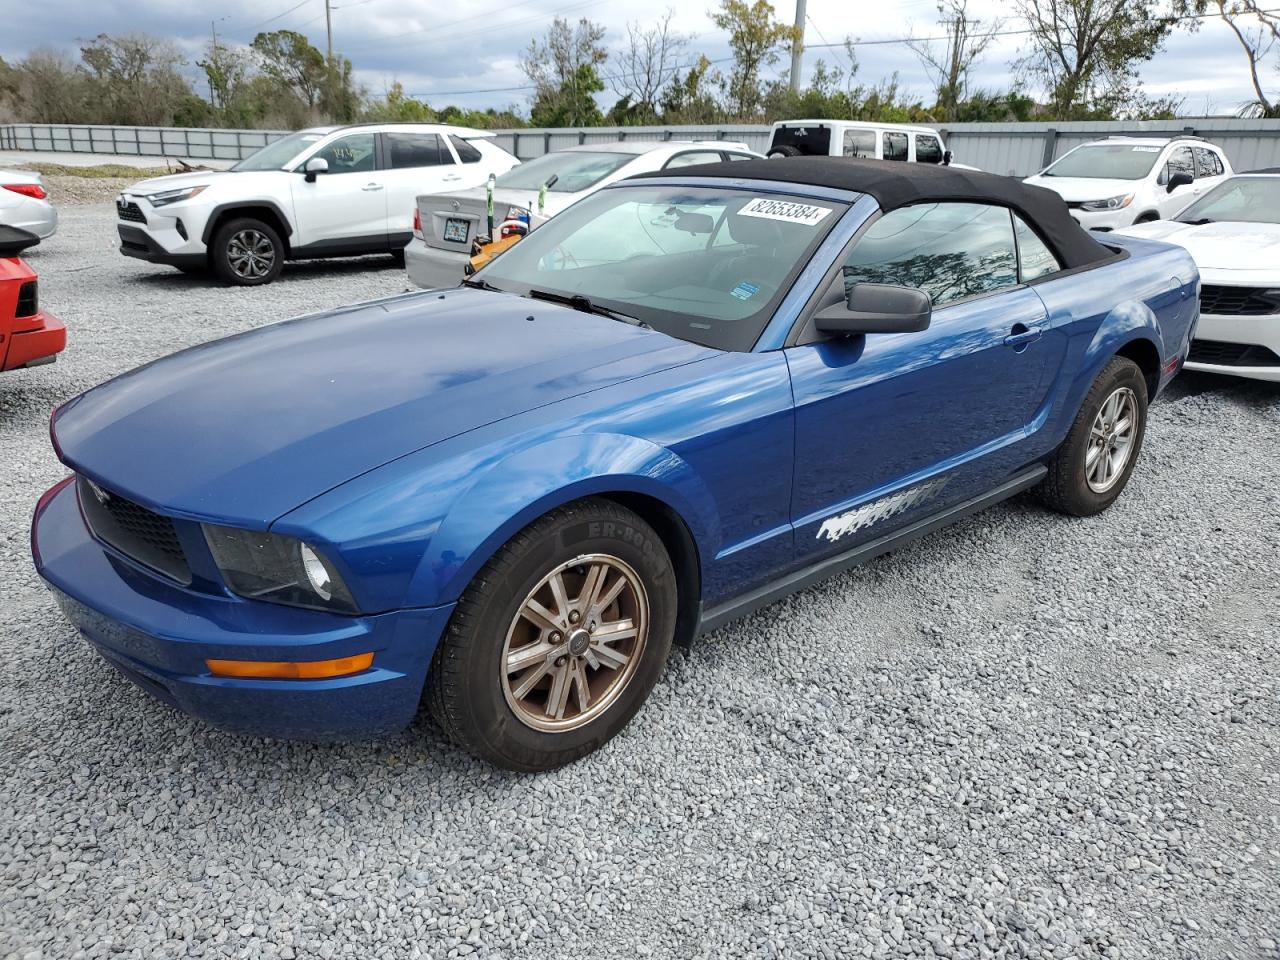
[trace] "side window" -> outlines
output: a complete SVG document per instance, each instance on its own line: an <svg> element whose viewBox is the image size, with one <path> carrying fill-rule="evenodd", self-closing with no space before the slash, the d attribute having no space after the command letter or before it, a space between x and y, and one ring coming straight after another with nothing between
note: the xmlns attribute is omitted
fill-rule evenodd
<svg viewBox="0 0 1280 960"><path fill-rule="evenodd" d="M1217 154L1206 148L1197 147L1193 150L1195 157L1197 178L1219 176L1225 171Z"/></svg>
<svg viewBox="0 0 1280 960"><path fill-rule="evenodd" d="M1194 180L1195 176L1195 164L1191 148L1182 146L1171 153L1166 164L1164 175L1160 180L1161 184L1167 184L1173 175L1184 172Z"/></svg>
<svg viewBox="0 0 1280 960"><path fill-rule="evenodd" d="M722 157L719 151L691 151L678 154L669 159L662 169L670 169L701 164L720 162Z"/></svg>
<svg viewBox="0 0 1280 960"><path fill-rule="evenodd" d="M359 133L342 137L325 145L308 158L322 158L327 161L330 174L373 171L376 167L374 144L375 138L373 133Z"/></svg>
<svg viewBox="0 0 1280 960"><path fill-rule="evenodd" d="M1011 215L1006 208L971 203L931 203L901 208L885 214L864 233L842 267L846 290L860 282L895 284L922 289L929 294L936 306L1018 285L1018 262Z"/></svg>
<svg viewBox="0 0 1280 960"><path fill-rule="evenodd" d="M385 134L388 153L388 165L390 169L420 168L453 163L453 159L436 134L390 132Z"/></svg>
<svg viewBox="0 0 1280 960"><path fill-rule="evenodd" d="M876 136L874 131L853 129L845 131L843 136L842 155L846 157L867 158L875 159Z"/></svg>
<svg viewBox="0 0 1280 960"><path fill-rule="evenodd" d="M906 133L886 132L883 136L883 160L905 161L908 159L908 137Z"/></svg>
<svg viewBox="0 0 1280 960"><path fill-rule="evenodd" d="M449 140L458 156L460 161L465 164L479 162L482 158L482 154L480 150L469 142L455 135L450 135Z"/></svg>
<svg viewBox="0 0 1280 960"><path fill-rule="evenodd" d="M1026 282L1061 271L1062 267L1055 256L1035 232L1018 215L1013 214L1014 228L1017 244L1020 281Z"/></svg>
<svg viewBox="0 0 1280 960"><path fill-rule="evenodd" d="M731 153L726 153L725 158L729 161L740 161L754 159L753 157L747 154Z"/></svg>
<svg viewBox="0 0 1280 960"><path fill-rule="evenodd" d="M920 163L941 164L943 157L943 152L939 140L931 135L924 135L916 134L915 139L916 161Z"/></svg>

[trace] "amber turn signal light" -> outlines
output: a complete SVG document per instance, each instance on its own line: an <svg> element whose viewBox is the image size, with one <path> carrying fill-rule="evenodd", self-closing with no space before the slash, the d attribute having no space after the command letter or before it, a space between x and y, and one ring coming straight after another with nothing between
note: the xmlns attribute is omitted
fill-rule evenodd
<svg viewBox="0 0 1280 960"><path fill-rule="evenodd" d="M370 667L374 656L371 652L328 660L299 662L208 659L205 664L213 675L222 677L270 679L320 679L344 676L364 671Z"/></svg>

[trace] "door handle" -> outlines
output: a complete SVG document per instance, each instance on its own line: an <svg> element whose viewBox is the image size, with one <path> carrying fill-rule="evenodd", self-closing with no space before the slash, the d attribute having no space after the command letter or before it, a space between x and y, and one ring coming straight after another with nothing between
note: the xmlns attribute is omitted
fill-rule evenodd
<svg viewBox="0 0 1280 960"><path fill-rule="evenodd" d="M375 183L369 183L362 187L362 191L377 191L383 189L383 185Z"/></svg>
<svg viewBox="0 0 1280 960"><path fill-rule="evenodd" d="M1004 338L1003 343L1014 348L1022 348L1040 339L1043 334L1042 328L1037 327L1031 328L1019 323L1014 325L1009 335Z"/></svg>
<svg viewBox="0 0 1280 960"><path fill-rule="evenodd" d="M447 175L442 178L443 180L448 181L457 181L461 179L460 175Z"/></svg>

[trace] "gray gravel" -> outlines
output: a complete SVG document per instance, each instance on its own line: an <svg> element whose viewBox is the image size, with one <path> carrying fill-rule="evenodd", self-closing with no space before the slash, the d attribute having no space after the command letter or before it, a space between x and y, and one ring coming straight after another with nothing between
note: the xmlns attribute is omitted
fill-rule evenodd
<svg viewBox="0 0 1280 960"><path fill-rule="evenodd" d="M259 292L215 288L117 256L109 207L67 208L59 236L35 253L46 304L68 321L72 344L56 366L0 377L0 581L4 616L0 647L0 957L673 957L1274 957L1280 933L1280 586L1280 390L1190 376L1156 409L1134 483L1104 518L1067 521L1021 498L729 627L673 659L665 679L631 727L601 753L549 776L506 776L457 752L425 717L399 738L347 746L300 745L226 736L160 706L105 668L58 616L30 566L26 527L36 495L63 475L45 439L48 409L91 384L168 351L274 319L403 289L401 273L379 260L299 267Z"/></svg>

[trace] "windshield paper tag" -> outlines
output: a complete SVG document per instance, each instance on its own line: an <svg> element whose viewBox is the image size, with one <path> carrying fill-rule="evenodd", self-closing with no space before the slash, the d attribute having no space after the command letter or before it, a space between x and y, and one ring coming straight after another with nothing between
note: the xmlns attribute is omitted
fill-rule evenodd
<svg viewBox="0 0 1280 960"><path fill-rule="evenodd" d="M1156 146L1148 146L1140 145L1132 147L1132 152L1145 152L1158 153L1163 148Z"/></svg>
<svg viewBox="0 0 1280 960"><path fill-rule="evenodd" d="M742 281L731 291L731 295L740 300L748 300L759 291L759 286L746 281Z"/></svg>
<svg viewBox="0 0 1280 960"><path fill-rule="evenodd" d="M764 198L755 198L740 209L739 215L816 226L830 213L832 209L808 204Z"/></svg>

